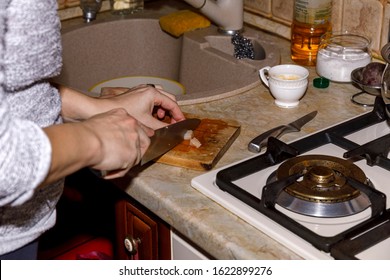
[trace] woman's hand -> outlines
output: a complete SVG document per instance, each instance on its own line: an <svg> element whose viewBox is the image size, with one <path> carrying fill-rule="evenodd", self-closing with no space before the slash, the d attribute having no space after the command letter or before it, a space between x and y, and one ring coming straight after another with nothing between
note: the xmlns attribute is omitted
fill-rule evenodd
<svg viewBox="0 0 390 280"><path fill-rule="evenodd" d="M128 114L125 110L120 108L112 110L108 112L97 115L83 122L84 126L93 131L100 144L95 162L89 166L102 171L107 171L105 178L109 179L122 176L128 172L130 168L136 165L140 162L150 143L149 137L155 134L153 130L145 126Z"/></svg>
<svg viewBox="0 0 390 280"><path fill-rule="evenodd" d="M51 126L44 129L52 145L52 160L49 174L43 185L54 182L84 167L89 167L103 171L108 171L104 177L106 179L110 179L123 176L128 172L130 168L138 164L150 144L149 137L155 134L153 130L145 126L131 116L122 108L118 108L92 117L85 121Z"/></svg>
<svg viewBox="0 0 390 280"><path fill-rule="evenodd" d="M77 121L87 119L96 114L102 113L117 108L123 108L132 116L145 125L151 128L156 129L166 126L166 122L160 121L166 117L169 118L169 123L174 123L185 119L185 118L176 101L175 96L162 90L160 86L140 85L130 89L122 88L107 88L103 89L103 98L93 98L67 87L59 86L62 102L62 115L65 121Z"/></svg>
<svg viewBox="0 0 390 280"><path fill-rule="evenodd" d="M156 129L164 126L166 123L160 121L165 118L169 118L171 123L172 123L186 119L185 118L177 103L174 95L164 91L160 86L140 85L131 89L119 88L102 88L102 96L109 105L114 107L121 106L127 110L130 114L147 126Z"/></svg>

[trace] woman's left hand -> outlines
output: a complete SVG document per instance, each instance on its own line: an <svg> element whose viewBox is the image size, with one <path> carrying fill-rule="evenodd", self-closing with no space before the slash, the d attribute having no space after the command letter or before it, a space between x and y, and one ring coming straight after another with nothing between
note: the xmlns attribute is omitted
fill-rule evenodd
<svg viewBox="0 0 390 280"><path fill-rule="evenodd" d="M88 119L95 115L119 108L123 108L132 116L145 125L153 129L161 128L167 124L167 120L160 121L166 117L171 124L186 119L178 105L175 96L163 90L160 86L140 85L130 89L126 88L104 88L102 91L102 96L99 98L92 97L73 89L58 84L57 86L61 95L62 105L62 109L61 114L65 122L73 122Z"/></svg>
<svg viewBox="0 0 390 280"><path fill-rule="evenodd" d="M165 118L170 118L170 123L174 123L185 119L185 118L177 103L174 95L164 91L160 86L140 85L130 89L118 88L103 88L102 93L103 101L110 109L120 107L125 108L129 114L137 119L150 128L157 129L163 127L167 123L160 121Z"/></svg>

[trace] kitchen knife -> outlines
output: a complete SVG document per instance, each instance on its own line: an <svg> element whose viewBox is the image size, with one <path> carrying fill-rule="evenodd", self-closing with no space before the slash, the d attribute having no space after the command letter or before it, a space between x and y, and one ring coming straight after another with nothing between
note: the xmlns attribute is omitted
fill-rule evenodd
<svg viewBox="0 0 390 280"><path fill-rule="evenodd" d="M155 134L151 137L151 142L149 147L145 153L141 161L141 166L152 160L157 158L161 156L173 148L184 140L184 134L189 130L193 130L197 128L201 121L198 119L192 118L194 119L187 119L164 127L157 130L155 130Z"/></svg>
<svg viewBox="0 0 390 280"><path fill-rule="evenodd" d="M304 125L310 121L317 115L317 111L314 111L300 118L295 121L288 124L279 126L267 131L254 138L248 145L248 150L252 152L256 153L260 152L262 148L266 146L269 137L273 137L278 138L287 133L294 132L299 132Z"/></svg>

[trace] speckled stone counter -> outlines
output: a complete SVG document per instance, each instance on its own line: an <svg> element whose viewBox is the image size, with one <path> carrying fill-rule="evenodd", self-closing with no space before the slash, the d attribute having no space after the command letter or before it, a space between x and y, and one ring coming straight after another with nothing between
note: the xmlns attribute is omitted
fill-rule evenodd
<svg viewBox="0 0 390 280"><path fill-rule="evenodd" d="M201 172L155 163L146 168L130 172L127 177L116 181L126 192L170 224L171 226L218 259L299 259L300 257L257 229L248 224L193 188L190 183L192 178L201 174ZM276 106L272 97L266 87L261 85L247 92L225 99L201 104L182 106L183 111L206 117L236 119L241 125L241 134L214 168L218 168L253 155L247 149L248 141L262 132L279 125L284 124L314 110L319 110L316 118L303 127L302 132L283 135L281 139L285 141L290 141L371 110L354 104L350 100L351 95L359 90L350 84L343 84L331 83L327 89L317 89L312 86L312 81L316 76L315 68L310 67L310 79L308 91L297 108L289 109L283 109ZM281 49L282 55L282 63L291 63L289 56L289 41L275 37Z"/></svg>

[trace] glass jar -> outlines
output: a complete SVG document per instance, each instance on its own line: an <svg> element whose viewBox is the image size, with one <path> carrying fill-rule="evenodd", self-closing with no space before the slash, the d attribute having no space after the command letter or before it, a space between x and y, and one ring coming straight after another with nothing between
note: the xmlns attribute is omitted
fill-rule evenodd
<svg viewBox="0 0 390 280"><path fill-rule="evenodd" d="M317 55L316 70L319 76L323 77L335 82L351 82L351 73L354 69L365 66L371 62L370 39L362 35L345 32L334 32L324 34L321 40Z"/></svg>
<svg viewBox="0 0 390 280"><path fill-rule="evenodd" d="M291 59L296 63L302 65L311 66L316 65L316 57L319 45L321 40L321 36L326 33L331 31L332 0L295 0L294 7L293 21L291 27Z"/></svg>

